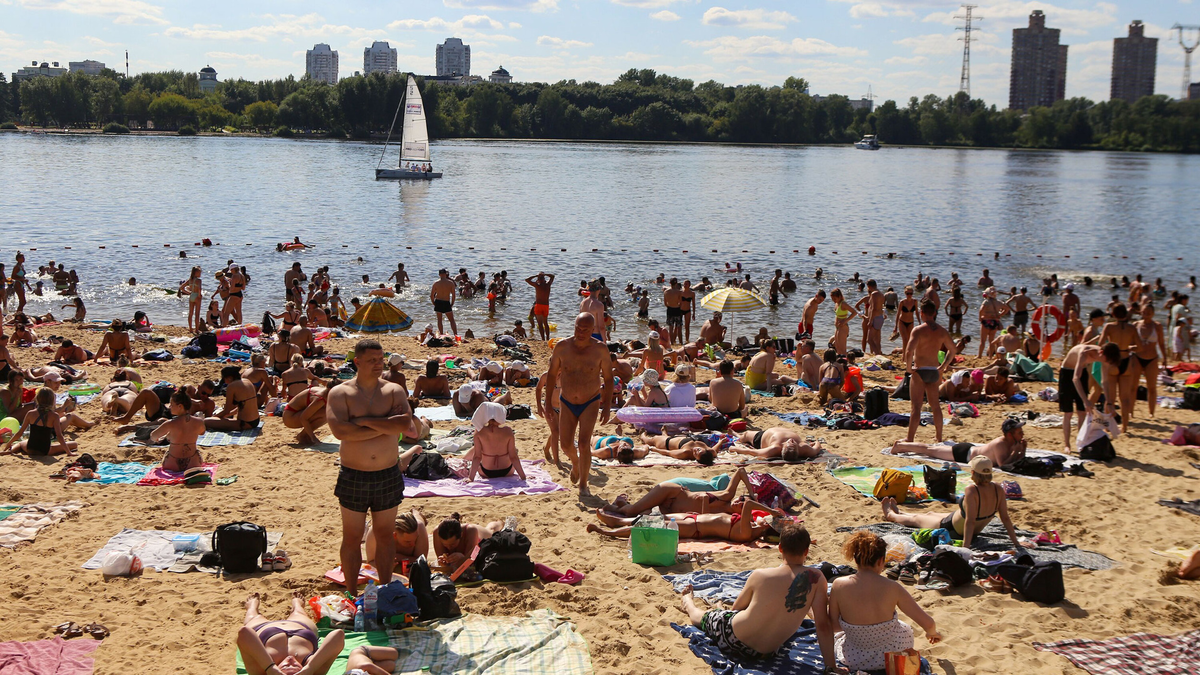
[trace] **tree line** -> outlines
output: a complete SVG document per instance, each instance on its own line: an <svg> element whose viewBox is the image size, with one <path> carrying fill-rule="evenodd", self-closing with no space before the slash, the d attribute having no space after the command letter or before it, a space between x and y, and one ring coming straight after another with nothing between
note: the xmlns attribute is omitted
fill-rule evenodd
<svg viewBox="0 0 1200 675"><path fill-rule="evenodd" d="M942 98L932 94L902 104L889 100L871 110L855 109L844 96L811 97L805 79L790 76L781 86L727 86L711 80L700 84L647 69L631 69L609 84L568 80L555 83L478 84L464 87L418 81L425 103L431 138L462 137L833 144L851 143L865 134L876 134L884 144L1200 152L1200 103L1150 95L1131 104L1120 100L1096 103L1081 97L1026 111L999 110L961 92ZM293 77L255 82L238 79L219 82L214 92L202 94L196 74L179 71L144 73L129 78L106 68L98 77L80 73L8 83L0 73L0 122L62 127L149 126L159 129L232 129L289 135L295 130L331 136L365 138L387 131L406 87L406 74L376 74L346 78L334 85Z"/></svg>

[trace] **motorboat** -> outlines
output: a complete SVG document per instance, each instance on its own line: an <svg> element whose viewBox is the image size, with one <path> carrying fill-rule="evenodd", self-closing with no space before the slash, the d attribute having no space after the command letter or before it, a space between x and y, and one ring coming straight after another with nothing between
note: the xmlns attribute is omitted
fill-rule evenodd
<svg viewBox="0 0 1200 675"><path fill-rule="evenodd" d="M881 147L875 135L865 135L862 139L854 144L855 149L870 150L879 150Z"/></svg>

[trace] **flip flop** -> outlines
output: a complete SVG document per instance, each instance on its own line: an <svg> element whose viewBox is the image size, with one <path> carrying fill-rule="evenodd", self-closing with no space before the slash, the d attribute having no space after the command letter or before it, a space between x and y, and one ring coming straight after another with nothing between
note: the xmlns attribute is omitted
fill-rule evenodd
<svg viewBox="0 0 1200 675"><path fill-rule="evenodd" d="M63 631L62 636L65 639L70 639L80 637L84 634L84 630L72 621L67 628Z"/></svg>
<svg viewBox="0 0 1200 675"><path fill-rule="evenodd" d="M585 576L581 573L572 569L568 569L568 571L559 578L556 582L568 585L574 585L579 583L584 580Z"/></svg>
<svg viewBox="0 0 1200 675"><path fill-rule="evenodd" d="M56 635L63 634L72 627L77 625L73 622L65 622L53 627L54 633Z"/></svg>
<svg viewBox="0 0 1200 675"><path fill-rule="evenodd" d="M102 640L110 635L110 631L104 626L98 623L93 623L82 627L82 630L91 635L95 640Z"/></svg>

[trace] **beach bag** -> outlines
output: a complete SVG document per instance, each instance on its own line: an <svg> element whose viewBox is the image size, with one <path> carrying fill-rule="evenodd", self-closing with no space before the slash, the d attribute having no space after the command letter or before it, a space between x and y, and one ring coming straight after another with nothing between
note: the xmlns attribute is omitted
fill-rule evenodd
<svg viewBox="0 0 1200 675"><path fill-rule="evenodd" d="M227 573L246 573L260 571L259 559L267 552L267 533L264 527L245 521L239 521L219 526L213 533L211 543L212 550L219 558L218 565Z"/></svg>
<svg viewBox="0 0 1200 675"><path fill-rule="evenodd" d="M409 579L411 590L417 601L420 621L461 616L461 611L456 601L457 590L452 579L443 574L433 575L424 556L420 556L409 569Z"/></svg>
<svg viewBox="0 0 1200 675"><path fill-rule="evenodd" d="M475 565L482 577L493 581L506 582L528 580L536 576L534 572L534 565L528 555L531 543L527 536L513 529L505 529L496 533L491 537L480 542Z"/></svg>
<svg viewBox="0 0 1200 675"><path fill-rule="evenodd" d="M377 608L377 615L380 620L394 616L409 615L418 616L420 610L415 594L404 586L403 582L397 579L387 584L378 587Z"/></svg>
<svg viewBox="0 0 1200 675"><path fill-rule="evenodd" d="M194 337L190 343L181 350L181 355L187 358L212 358L218 356L216 335L212 332L205 332Z"/></svg>
<svg viewBox="0 0 1200 675"><path fill-rule="evenodd" d="M905 400L910 400L910 374L906 373L900 385L895 390L891 397L892 399Z"/></svg>
<svg viewBox="0 0 1200 675"><path fill-rule="evenodd" d="M533 415L531 407L527 404L511 404L506 407L506 418L508 421L530 419Z"/></svg>
<svg viewBox="0 0 1200 675"><path fill-rule="evenodd" d="M945 501L951 501L955 499L957 484L957 471L947 463L941 468L923 466L925 484L929 494L930 498Z"/></svg>
<svg viewBox="0 0 1200 675"><path fill-rule="evenodd" d="M83 453L78 459L64 467L64 470L77 467L87 469L94 471L98 471L98 464L91 454Z"/></svg>
<svg viewBox="0 0 1200 675"><path fill-rule="evenodd" d="M875 485L872 493L877 499L882 500L887 497L891 497L902 503L906 501L908 488L913 482L912 474L888 468L883 470Z"/></svg>
<svg viewBox="0 0 1200 675"><path fill-rule="evenodd" d="M927 565L927 569L946 579L952 587L972 583L974 579L972 568L960 555L952 551L943 550L934 553Z"/></svg>
<svg viewBox="0 0 1200 675"><path fill-rule="evenodd" d="M174 355L170 352L164 349L160 349L147 352L142 356L143 360L152 361L166 362L174 359Z"/></svg>
<svg viewBox="0 0 1200 675"><path fill-rule="evenodd" d="M635 527L630 532L630 541L631 559L633 563L641 565L660 566L670 566L675 564L678 546L679 534L677 530L659 527Z"/></svg>
<svg viewBox="0 0 1200 675"><path fill-rule="evenodd" d="M1014 562L1000 564L995 567L995 573L1013 585L1015 589L1026 600L1051 604L1059 602L1065 598L1061 563L1057 561L1049 561L1033 562L1033 558L1027 554L1021 556Z"/></svg>
<svg viewBox="0 0 1200 675"><path fill-rule="evenodd" d="M797 503L796 498L791 490L776 478L769 474L753 471L749 473L749 488L756 501L769 507L783 509L789 509Z"/></svg>
<svg viewBox="0 0 1200 675"><path fill-rule="evenodd" d="M919 675L921 666L921 661L919 651L911 648L903 651L885 652L884 656L885 660L885 675Z"/></svg>
<svg viewBox="0 0 1200 675"><path fill-rule="evenodd" d="M1200 410L1200 389L1193 387L1185 387L1183 393L1183 399L1181 407L1185 409L1194 410Z"/></svg>
<svg viewBox="0 0 1200 675"><path fill-rule="evenodd" d="M168 382L157 382L151 389L156 395L163 406L169 409L170 401L176 390L175 386Z"/></svg>
<svg viewBox="0 0 1200 675"><path fill-rule="evenodd" d="M264 314L261 321L261 329L263 334L270 335L276 333L276 325L274 319L268 310Z"/></svg>
<svg viewBox="0 0 1200 675"><path fill-rule="evenodd" d="M864 418L870 420L874 420L889 411L888 394L883 388L876 387L866 393L864 397L865 405Z"/></svg>
<svg viewBox="0 0 1200 675"><path fill-rule="evenodd" d="M106 576L132 576L136 575L142 571L143 565L141 559L136 555L129 552L118 552L114 551L106 556L101 566L102 573Z"/></svg>
<svg viewBox="0 0 1200 675"><path fill-rule="evenodd" d="M423 452L416 455L405 470L404 475L410 478L421 480L440 480L448 478L454 475L442 455L435 452Z"/></svg>
<svg viewBox="0 0 1200 675"><path fill-rule="evenodd" d="M1112 462L1116 457L1115 448L1107 435L1103 435L1098 438L1088 445L1079 449L1079 455L1081 459L1106 462Z"/></svg>
<svg viewBox="0 0 1200 675"><path fill-rule="evenodd" d="M1065 458L1061 456L1035 457L1026 456L1002 467L1006 472L1040 478L1052 477L1062 472Z"/></svg>

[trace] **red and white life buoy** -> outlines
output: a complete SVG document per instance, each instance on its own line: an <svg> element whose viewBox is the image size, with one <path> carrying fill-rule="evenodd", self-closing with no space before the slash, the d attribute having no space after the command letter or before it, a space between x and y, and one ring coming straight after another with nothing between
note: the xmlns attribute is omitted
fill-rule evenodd
<svg viewBox="0 0 1200 675"><path fill-rule="evenodd" d="M1048 344L1056 342L1064 336L1067 322L1061 310L1057 306L1047 304L1037 308L1033 314L1032 319L1032 332L1035 338ZM1047 312L1056 322L1056 327L1054 331L1043 337L1042 325L1042 321Z"/></svg>

